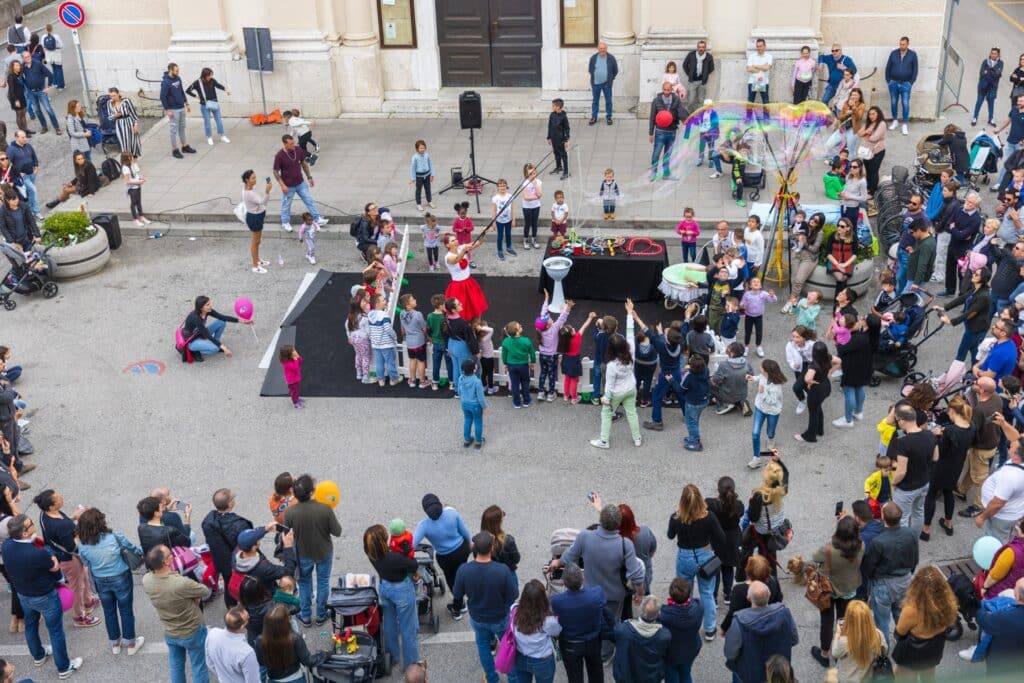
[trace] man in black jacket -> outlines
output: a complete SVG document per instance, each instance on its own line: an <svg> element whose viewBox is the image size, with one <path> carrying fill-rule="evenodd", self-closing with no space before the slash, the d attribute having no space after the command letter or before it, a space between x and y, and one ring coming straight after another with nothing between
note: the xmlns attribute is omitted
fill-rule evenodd
<svg viewBox="0 0 1024 683"><path fill-rule="evenodd" d="M235 505L235 496L230 489L222 488L214 492L212 499L214 507L203 520L201 526L212 556L215 569L224 578L225 588L230 580L232 566L232 556L240 534L245 530L254 528L252 522L233 512ZM226 589L224 593L225 605L229 609L238 603ZM274 525L269 524L267 531L272 530Z"/></svg>
<svg viewBox="0 0 1024 683"><path fill-rule="evenodd" d="M552 99L552 112L549 116L547 131L547 141L551 144L556 165L551 172L552 175L560 173L563 180L569 177L569 171L567 149L570 136L570 126L568 118L563 110L564 102L561 98Z"/></svg>
<svg viewBox="0 0 1024 683"><path fill-rule="evenodd" d="M670 165L673 147L680 123L688 118L689 113L678 96L674 93L672 84L666 81L662 83L661 93L655 96L651 105L649 120L649 141L654 144L651 161L651 181L656 180L658 176L658 165L660 159L662 166L662 178L668 180L674 179L670 174ZM671 121L665 125L661 125L657 120L659 112L667 111L671 116Z"/></svg>
<svg viewBox="0 0 1024 683"><path fill-rule="evenodd" d="M861 567L870 584L870 602L876 626L884 635L888 643L890 623L898 621L900 608L919 560L918 533L907 527L900 526L902 511L896 503L890 501L883 506L882 513L884 528L872 542L866 547Z"/></svg>
<svg viewBox="0 0 1024 683"><path fill-rule="evenodd" d="M699 40L696 49L687 54L683 61L682 69L688 80L686 105L688 110L692 111L701 106L706 97L706 88L709 77L713 73L715 66L713 55L706 49L706 41Z"/></svg>
<svg viewBox="0 0 1024 683"><path fill-rule="evenodd" d="M250 576L262 582L269 592L273 593L277 581L283 577L296 575L297 557L294 547L294 536L291 530L282 535L283 551L281 557L283 564L277 564L268 560L259 549L259 542L267 532L265 528L246 530L240 533L237 540L237 549L233 558L233 569L239 573Z"/></svg>

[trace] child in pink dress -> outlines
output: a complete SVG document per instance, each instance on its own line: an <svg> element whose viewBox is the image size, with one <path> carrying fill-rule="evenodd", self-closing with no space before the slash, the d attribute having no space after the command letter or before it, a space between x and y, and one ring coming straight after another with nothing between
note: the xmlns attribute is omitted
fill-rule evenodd
<svg viewBox="0 0 1024 683"><path fill-rule="evenodd" d="M473 241L472 236L475 229L472 219L468 216L469 202L463 202L453 205L458 215L453 223L452 230L459 245L469 244ZM470 251L466 251L465 258L470 261L470 267L475 269L477 266L472 261L472 255Z"/></svg>

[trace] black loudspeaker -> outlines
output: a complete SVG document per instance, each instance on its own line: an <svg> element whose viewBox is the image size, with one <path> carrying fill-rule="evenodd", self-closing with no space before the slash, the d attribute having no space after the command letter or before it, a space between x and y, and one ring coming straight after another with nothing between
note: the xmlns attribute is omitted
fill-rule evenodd
<svg viewBox="0 0 1024 683"><path fill-rule="evenodd" d="M461 129L480 129L482 126L482 112L480 95L474 91L465 91L459 95L459 112Z"/></svg>
<svg viewBox="0 0 1024 683"><path fill-rule="evenodd" d="M108 236L109 249L113 250L118 249L122 243L122 234L120 229L118 216L114 214L97 214L92 217L92 222L96 225L104 229Z"/></svg>

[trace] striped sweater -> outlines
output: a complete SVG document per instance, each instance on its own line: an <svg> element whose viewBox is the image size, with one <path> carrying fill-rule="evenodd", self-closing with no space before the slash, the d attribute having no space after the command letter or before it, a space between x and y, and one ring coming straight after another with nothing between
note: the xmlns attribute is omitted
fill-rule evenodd
<svg viewBox="0 0 1024 683"><path fill-rule="evenodd" d="M382 349L395 348L397 344L397 337L393 322L390 316L384 310L371 310L368 315L370 344L373 349Z"/></svg>

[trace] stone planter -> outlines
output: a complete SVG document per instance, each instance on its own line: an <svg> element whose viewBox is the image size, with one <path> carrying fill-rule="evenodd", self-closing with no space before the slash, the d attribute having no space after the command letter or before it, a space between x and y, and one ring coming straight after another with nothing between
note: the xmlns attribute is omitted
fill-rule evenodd
<svg viewBox="0 0 1024 683"><path fill-rule="evenodd" d="M874 259L865 259L855 264L852 276L848 282L848 287L853 289L859 297L863 297L870 287L874 274ZM832 301L836 281L827 273L825 266L819 265L815 269L805 285L805 293L808 288L818 289L823 295L823 300Z"/></svg>
<svg viewBox="0 0 1024 683"><path fill-rule="evenodd" d="M54 247L47 253L55 265L54 277L61 280L77 278L97 272L105 266L110 258L110 252L107 234L103 229L98 227L95 235L84 242L65 247Z"/></svg>

